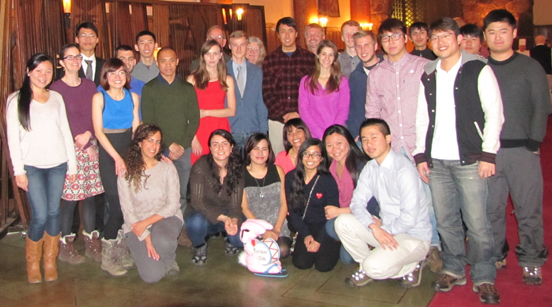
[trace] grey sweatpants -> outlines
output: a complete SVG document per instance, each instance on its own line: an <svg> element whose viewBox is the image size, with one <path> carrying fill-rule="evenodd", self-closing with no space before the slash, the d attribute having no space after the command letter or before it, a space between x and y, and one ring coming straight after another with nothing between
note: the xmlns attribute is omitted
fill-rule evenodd
<svg viewBox="0 0 552 307"><path fill-rule="evenodd" d="M542 215L543 199L543 180L540 160L540 156L524 148L501 148L496 157L496 174L488 179L489 195L487 203L488 219L492 226L497 260L505 258L503 247L505 243L506 221L505 209L507 205L508 195L511 195L518 224L518 230L520 242L516 249L518 260L520 266L539 267L543 265L546 259L547 250L543 243L543 219Z"/></svg>
<svg viewBox="0 0 552 307"><path fill-rule="evenodd" d="M152 225L150 230L152 243L154 248L159 255L159 260L155 260L148 255L145 241L140 241L136 235L132 232L126 233L127 239L127 243L141 278L148 283L153 283L158 281L165 276L166 269L175 267L175 261L177 245L177 240L182 228L182 221L175 216L171 217L165 218Z"/></svg>

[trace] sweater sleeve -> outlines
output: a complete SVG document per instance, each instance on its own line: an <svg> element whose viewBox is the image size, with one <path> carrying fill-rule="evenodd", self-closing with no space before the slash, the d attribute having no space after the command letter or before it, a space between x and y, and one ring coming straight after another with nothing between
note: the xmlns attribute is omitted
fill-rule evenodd
<svg viewBox="0 0 552 307"><path fill-rule="evenodd" d="M427 157L425 157L426 143L426 138L428 130L429 124L428 108L427 101L425 95L425 88L422 82L420 80L420 86L418 94L418 101L416 113L416 117L415 132L416 134L415 149L412 155L414 157L416 164L427 162Z"/></svg>
<svg viewBox="0 0 552 307"><path fill-rule="evenodd" d="M345 126L345 122L347 121L349 115L350 101L350 92L348 79L346 77L342 77L339 89L339 99L337 103L337 111L334 123Z"/></svg>
<svg viewBox="0 0 552 307"><path fill-rule="evenodd" d="M526 145L529 150L534 151L539 150L540 145L542 142L546 133L547 121L548 117L551 112L551 98L548 81L546 75L541 67L537 69L531 70L526 70L527 76L531 90L531 98L530 100L533 104L533 112L530 121L530 127L528 144Z"/></svg>
<svg viewBox="0 0 552 307"><path fill-rule="evenodd" d="M482 147L483 155L481 159L486 162L494 163L494 157L500 147L500 135L504 121L503 106L499 85L493 72L490 66L486 65L481 71L478 78L478 89L485 120L485 124L483 132L483 140ZM485 155L485 153L493 155L491 156Z"/></svg>
<svg viewBox="0 0 552 307"><path fill-rule="evenodd" d="M179 177L176 168L173 163L160 161L159 163L165 164L163 170L164 170L163 174L157 173L159 176L159 178L151 178L154 180L161 180L165 181L166 192L165 190L166 195L158 195L165 198L164 205L158 209L156 213L164 218L175 216L177 210L180 210L180 188ZM162 192L161 190L156 192Z"/></svg>
<svg viewBox="0 0 552 307"><path fill-rule="evenodd" d="M187 114L188 122L188 126L186 130L185 137L186 140L192 140L197 132L199 125L200 118L200 114L197 96L195 89L192 87L187 98L187 109L189 113ZM186 144L179 144L184 146Z"/></svg>
<svg viewBox="0 0 552 307"><path fill-rule="evenodd" d="M255 98L256 104L256 109L257 117L259 121L260 125L259 128L260 132L264 133L268 133L268 111L266 106L264 102L262 88L262 71L259 71L261 76L260 80L255 80L255 82L258 82L258 95L256 99Z"/></svg>
<svg viewBox="0 0 552 307"><path fill-rule="evenodd" d="M323 193L325 200L325 206L332 206L339 207L339 191L337 185L334 178L330 175L325 175L320 178L324 180L324 184L320 185L320 187L316 189L318 193ZM324 228L319 231L315 239L319 243L323 242L328 238L328 234Z"/></svg>
<svg viewBox="0 0 552 307"><path fill-rule="evenodd" d="M156 123L155 107L154 102L153 95L154 95L153 91L153 86L147 84L142 88L141 103L142 119L143 123Z"/></svg>
<svg viewBox="0 0 552 307"><path fill-rule="evenodd" d="M208 172L208 168L207 164L205 160L200 158L193 166L191 171L190 178L191 199L190 206L197 211L205 216L210 223L214 224L218 223L217 219L221 212L216 212L216 210L212 210L207 202L207 197L206 193L212 193L212 191L208 191L208 181L210 180Z"/></svg>
<svg viewBox="0 0 552 307"><path fill-rule="evenodd" d="M17 176L25 174L24 165L22 161L21 143L20 134L20 130L22 127L19 121L18 114L18 91L10 95L7 100L6 116L7 132L7 137L10 155L12 161L14 176Z"/></svg>
<svg viewBox="0 0 552 307"><path fill-rule="evenodd" d="M302 217L302 212L290 207L289 201L288 203L288 208L289 218L292 225L295 230L304 237L311 235L308 227ZM290 199L292 185L294 173L294 170L286 175L285 186L286 199Z"/></svg>
<svg viewBox="0 0 552 307"><path fill-rule="evenodd" d="M310 90L304 86L307 82L308 76L304 76L301 80L299 87L298 106L300 116L302 120L306 123L310 130L313 137L321 137L320 129L323 133L322 127L319 126L319 121L314 118L311 111L311 104L310 97L315 95L310 92Z"/></svg>

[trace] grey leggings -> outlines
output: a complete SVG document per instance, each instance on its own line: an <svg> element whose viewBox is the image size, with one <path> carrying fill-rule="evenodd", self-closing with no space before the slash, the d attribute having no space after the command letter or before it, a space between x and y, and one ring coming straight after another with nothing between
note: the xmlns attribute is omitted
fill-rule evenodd
<svg viewBox="0 0 552 307"><path fill-rule="evenodd" d="M88 234L95 230L96 208L95 197L90 197L81 201L82 203L81 212L81 218L83 225L84 229ZM63 236L71 234L71 230L75 209L79 201L74 201L62 200L60 211L61 211L60 224L61 231Z"/></svg>
<svg viewBox="0 0 552 307"><path fill-rule="evenodd" d="M174 268L177 245L177 239L181 231L183 223L178 217L174 216L173 217L165 218L153 224L150 229L150 234L153 245L159 257L159 261L149 257L148 254L145 241L140 241L136 235L132 232L126 233L127 240L127 244L130 250L140 276L142 280L148 283L153 283L158 281L165 276L166 269Z"/></svg>

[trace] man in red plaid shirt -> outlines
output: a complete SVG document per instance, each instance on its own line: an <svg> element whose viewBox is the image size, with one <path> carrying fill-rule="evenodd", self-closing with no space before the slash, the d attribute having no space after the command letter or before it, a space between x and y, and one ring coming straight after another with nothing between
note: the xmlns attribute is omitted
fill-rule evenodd
<svg viewBox="0 0 552 307"><path fill-rule="evenodd" d="M290 17L284 17L277 22L276 29L278 37L283 44L263 60L263 96L265 104L268 110L269 128L269 136L274 152L277 153L283 150L283 139L282 132L284 123L291 119L299 117L298 108L298 103L299 85L302 77L310 73L314 69L315 63L314 61L315 55L307 50L302 48L296 44L297 33L297 25L294 19Z"/></svg>

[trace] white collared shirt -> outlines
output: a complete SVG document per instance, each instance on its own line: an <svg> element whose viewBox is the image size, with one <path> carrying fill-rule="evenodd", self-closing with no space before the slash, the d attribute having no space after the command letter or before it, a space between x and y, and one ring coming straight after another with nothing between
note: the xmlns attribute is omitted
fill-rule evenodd
<svg viewBox="0 0 552 307"><path fill-rule="evenodd" d="M247 60L245 60L241 63L243 64L238 64L234 61L232 59L232 66L236 82L237 82L238 72L238 67L242 67L241 71L243 75L244 85L244 90L246 86L247 74ZM242 95L244 94L242 93L241 93Z"/></svg>
<svg viewBox="0 0 552 307"><path fill-rule="evenodd" d="M83 57L82 62L82 68L86 76L88 65L86 62L86 60L92 60L92 66L91 64L92 70L92 80L93 82L95 78L96 64L96 59L95 55L90 56L92 57L87 57L87 56L81 53L82 57Z"/></svg>

